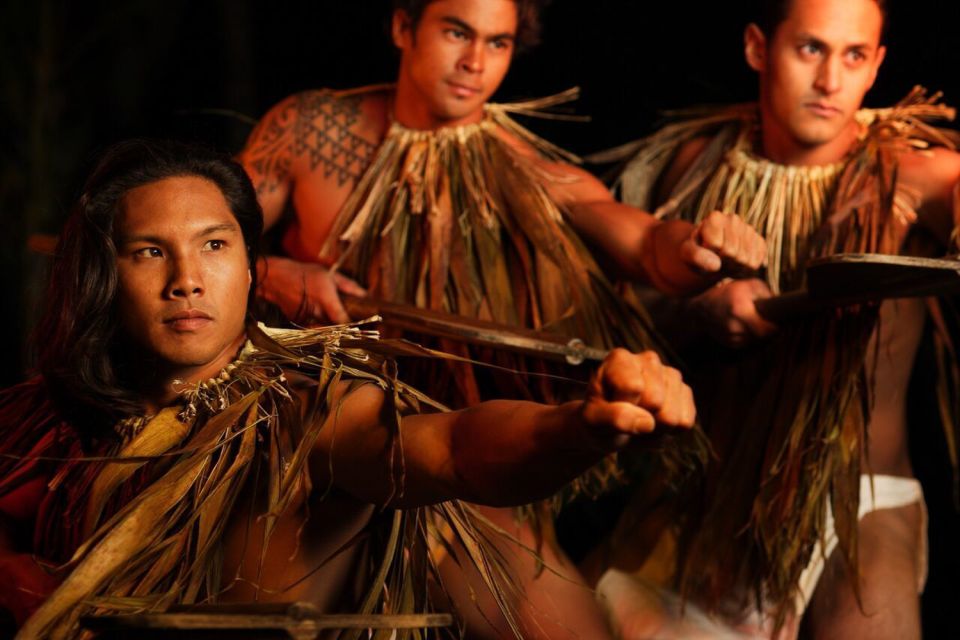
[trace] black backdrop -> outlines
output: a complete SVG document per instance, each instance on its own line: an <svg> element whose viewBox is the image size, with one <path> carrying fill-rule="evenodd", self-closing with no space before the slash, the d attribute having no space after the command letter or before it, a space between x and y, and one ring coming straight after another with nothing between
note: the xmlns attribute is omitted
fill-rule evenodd
<svg viewBox="0 0 960 640"><path fill-rule="evenodd" d="M25 250L28 234L56 231L95 150L127 136L172 136L208 142L228 150L239 150L254 119L282 97L304 88L343 88L392 80L396 62L385 34L388 0L131 0L121 1L11 0L0 7L0 273L4 294L2 383L14 383L30 368L26 343L42 288L45 260ZM546 95L578 84L584 93L575 110L594 117L590 123L531 122L531 128L577 152L585 153L630 140L653 130L661 110L698 104L751 100L756 81L741 59L741 35L750 2L602 0L556 0L545 14L544 45L518 59L496 99L509 100ZM955 0L902 0L893 6L888 43L891 51L867 106L886 106L901 97L916 83L945 91L947 100L960 104L960 3ZM949 476L929 399L918 393L914 409L919 427L913 443L916 470L928 482L933 520L934 556L925 612L929 637L960 599L960 590L946 581L960 576L955 547L960 531L945 488ZM920 376L913 386L923 392L931 382Z"/></svg>

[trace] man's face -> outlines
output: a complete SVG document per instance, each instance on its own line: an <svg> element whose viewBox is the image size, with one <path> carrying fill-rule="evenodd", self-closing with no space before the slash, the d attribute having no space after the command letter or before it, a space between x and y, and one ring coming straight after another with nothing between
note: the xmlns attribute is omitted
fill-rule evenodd
<svg viewBox="0 0 960 640"><path fill-rule="evenodd" d="M760 73L761 103L765 118L773 119L773 124L800 146L815 147L833 141L848 127L874 81L886 51L880 44L883 16L875 0L793 0L788 16L777 28L770 39L766 39L753 24L747 31L747 61ZM755 55L751 56L751 35L757 40Z"/></svg>
<svg viewBox="0 0 960 640"><path fill-rule="evenodd" d="M242 232L222 193L214 182L195 176L168 178L133 189L122 200L115 231L119 282L118 309L124 331L134 342L159 359L162 367L186 373L229 361L243 332L251 276Z"/></svg>
<svg viewBox="0 0 960 640"><path fill-rule="evenodd" d="M435 0L427 5L415 30L411 30L407 17L400 11L394 17L394 42L401 52L401 82L409 82L412 98L421 101L435 123L449 125L478 120L482 115L482 107L500 85L508 70L512 57L517 26L517 8L513 0Z"/></svg>

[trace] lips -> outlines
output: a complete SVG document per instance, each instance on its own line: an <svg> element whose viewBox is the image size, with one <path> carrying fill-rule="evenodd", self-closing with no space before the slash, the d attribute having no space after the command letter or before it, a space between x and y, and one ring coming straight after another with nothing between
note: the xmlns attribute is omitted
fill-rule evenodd
<svg viewBox="0 0 960 640"><path fill-rule="evenodd" d="M163 323L174 330L186 332L193 331L203 328L213 321L212 317L208 314L198 309L186 309L164 318Z"/></svg>
<svg viewBox="0 0 960 640"><path fill-rule="evenodd" d="M448 86L449 86L454 94L459 97L472 97L481 93L482 88L460 83L453 81L447 81Z"/></svg>
<svg viewBox="0 0 960 640"><path fill-rule="evenodd" d="M826 118L835 117L841 113L839 109L828 104L816 102L805 103L805 107L811 111L816 115Z"/></svg>

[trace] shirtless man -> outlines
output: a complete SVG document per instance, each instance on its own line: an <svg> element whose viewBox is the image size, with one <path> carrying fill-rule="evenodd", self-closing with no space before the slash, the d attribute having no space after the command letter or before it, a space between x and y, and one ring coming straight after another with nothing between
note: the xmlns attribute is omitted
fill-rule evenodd
<svg viewBox="0 0 960 640"><path fill-rule="evenodd" d="M758 315L754 301L771 295L771 285L786 290L799 285L803 262L818 246L802 234L790 235L802 216L820 215L850 241L846 250L894 253L916 251L915 239L933 239L942 255L955 226L954 195L960 174L960 154L940 146L921 153L902 141L923 136L908 126L883 138L877 123L897 115L877 114L873 121L856 117L887 53L881 39L887 9L883 0L767 0L757 22L746 27L745 60L759 75L759 109L684 125L654 136L634 160L640 166L655 147L660 152L675 145L655 183L632 178L629 166L622 179L625 200L637 206L663 209L667 217L697 218L697 212L719 208L748 218L766 233L768 244L781 229L783 252L769 244L771 268L766 282L760 279L723 282L692 303L730 345L741 346L772 335L777 329ZM925 515L919 486L914 479L907 448L906 390L927 315L923 299L890 300L881 305L879 323L866 350L865 371L873 391L867 442L858 441L864 452L863 470L875 473L876 507L866 478L860 495L859 580L862 607L858 605L851 577L840 552L831 555L818 586L814 569L805 571L798 609L809 604L804 622L814 637L863 638L919 638L920 630L918 587L925 577ZM896 210L890 211L874 204L881 187L867 178L855 193L836 186L851 176L867 176L881 163L895 174ZM815 205L790 199L789 190L774 192L774 184L786 165L795 184L834 180ZM606 594L618 602L622 623L638 638L659 625L632 608L626 591ZM844 215L883 221L890 236L870 242L865 232L845 227ZM630 572L640 568L627 551L629 532L621 531L613 565ZM893 150L888 157L869 156L864 139ZM768 192L756 187L751 171L772 176ZM760 535L753 520L740 523L746 541ZM782 222L773 219L779 197L791 203ZM795 265L788 258L789 246L804 246L806 252ZM742 186L738 197L725 188L733 175ZM694 561L687 564L688 577L705 569ZM747 429L747 411L740 412L737 429ZM728 557L733 540L716 541ZM743 389L756 406L758 389ZM671 637L665 627L652 633L658 637ZM817 564L819 550L812 550L811 565ZM814 223L804 234L820 231ZM856 399L847 417L858 411ZM775 265L781 277L769 276ZM753 508L766 508L759 498Z"/></svg>
<svg viewBox="0 0 960 640"><path fill-rule="evenodd" d="M392 38L401 55L396 87L346 92L308 91L284 99L264 117L239 156L257 188L268 228L277 223L288 200L295 214L282 240L286 257L270 256L262 276L261 294L302 324L319 317L343 322L347 316L336 292L358 295L365 292L350 276L379 297L419 306L444 298L440 310L533 328L590 318L600 334L636 340L594 343L586 334L569 331L597 348L646 344L631 328L617 323L619 300L603 273L578 266L595 260L576 251L549 253L549 243L530 236L528 227L553 227L557 245L583 247L589 241L617 275L650 282L669 295L696 292L716 281L723 267L757 268L764 258L764 245L753 230L733 216L717 213L696 226L683 221L660 223L644 212L619 204L596 178L571 164L542 156L539 149L498 123L493 130L508 159L476 173L536 181L513 191L531 195L545 212L540 220L528 215L529 203L501 203L500 244L463 268L439 275L443 294L434 297L434 279L413 275L430 282L430 293L394 294L393 283L373 282L366 265L329 272L327 267L338 258L343 228L357 218L375 219L392 230L364 227L374 266L382 269L383 262L401 262L394 271L422 264L438 270L433 251L457 254L449 245L478 246L477 236L488 232L474 213L502 194L500 183L486 185L486 194L451 171L452 198L469 191L475 200L454 204L447 235L438 241L419 231L433 212L381 212L383 204L418 200L411 192L422 185L421 177L396 177L417 151L391 156L391 166L383 168L384 155L416 131L416 145L431 136L476 139L476 126L489 123L487 102L505 77L515 52L530 44L535 35L538 5L534 0L399 0L393 4ZM542 572L525 550L519 550L514 574L518 582L537 581L525 590L529 598L520 605L532 618L524 630L536 638L603 637L608 633L590 591L581 585L570 563L544 544L543 555L551 570ZM434 396L452 404L497 395L483 384L452 399L429 386L470 379L458 371L414 381ZM603 302L566 304L563 299L581 277L609 288ZM510 512L485 513L530 546L538 544L527 527L515 529ZM469 627L476 637L498 637L505 629L487 629L496 614L487 608ZM518 275L522 263L529 272L548 261L567 276L560 281ZM402 246L385 257L377 253L395 242L390 235L409 219L414 230L404 235ZM448 303L480 288L480 303L453 307ZM618 220L618 233L609 235L597 230L608 219ZM498 272L482 260L496 255L505 266ZM460 156L481 162L490 154L469 151ZM517 248L512 225L527 234ZM520 320L490 317L498 308ZM357 196L379 188L376 197L357 201ZM424 197L443 201L429 184ZM370 184L386 171L386 187ZM517 386L535 387L536 380L521 379ZM466 588L463 609L473 609ZM564 272L563 260L580 263ZM499 287L488 284L505 272ZM455 234L466 226L465 241ZM440 161L441 168L457 163Z"/></svg>
<svg viewBox="0 0 960 640"><path fill-rule="evenodd" d="M255 194L240 165L216 155L175 145L134 142L111 149L92 176L64 232L53 270L51 296L40 335L42 379L5 392L2 402L0 528L0 604L22 622L21 637L73 637L81 602L95 596L129 596L124 580L141 585L137 596L172 595L174 603L219 596L227 600L308 600L329 611L350 610L355 584L368 579L357 536L386 513L459 499L502 506L545 497L601 457L661 424L689 428L695 419L692 397L677 371L662 365L654 354L612 353L600 368L583 401L554 406L508 401L487 402L464 411L415 415L403 403L414 398L351 353L349 332L324 343L322 333L298 332L300 347L278 335L277 341L302 355L285 362L249 346L238 356L248 337L263 345L245 324L261 224ZM209 523L228 522L208 543L225 551L222 558L197 540L183 549L185 573L176 578L177 554L167 546L208 529L203 520L158 517L192 498L192 467L208 482L229 464L252 467L276 453L267 443L288 438L293 451L313 436L301 479L281 509L261 486L269 475L224 475L225 495L246 496L227 504ZM126 465L105 464L91 477L95 463L70 463L81 455L130 455L184 427L185 434L165 447L179 450L172 460L154 459L117 488L124 501L98 503L100 490ZM213 450L201 447L198 438L251 399L259 407ZM90 543L57 580L39 566L36 555L53 551L52 562L64 562L84 542ZM312 389L339 361L350 365L323 400ZM206 510L219 494L200 486L200 499L186 509ZM157 503L158 486L181 486L173 503ZM276 473L287 474L298 458L282 448ZM245 445L229 445L246 440L263 453L242 464ZM91 536L71 536L73 530L98 523L108 523ZM198 578L222 575L224 584L197 582L199 594L186 586ZM169 577L156 582L155 592L144 586L169 562ZM311 348L314 356L335 356L320 367L305 358ZM407 413L400 424L391 424L395 410ZM364 342L376 364L377 345ZM289 410L290 397L301 399L299 409ZM98 519L92 504L107 505ZM374 595L385 590L382 582L371 587ZM160 555L144 555L153 543ZM269 540L259 535L271 523ZM129 415L154 416L138 422Z"/></svg>
<svg viewBox="0 0 960 640"><path fill-rule="evenodd" d="M396 88L342 95L313 90L289 97L264 116L239 157L255 184L264 212L266 229L278 223L288 200L296 215L284 235L283 246L288 258L269 256L261 293L293 319L328 318L339 322L348 318L336 293L363 294L363 289L341 273L331 275L320 259L332 225L394 121L412 129L433 130L479 122L484 117L484 106L505 77L515 53L536 41L539 3L534 0L396 0L391 37L401 54ZM610 258L623 275L651 282L666 293L679 294L702 288L720 276L721 260L755 269L763 260L764 248L755 235L732 216L710 216L698 229L686 224L660 224L647 214L617 204L608 190L592 175L567 163L543 160L530 146L505 131L498 132L511 146L556 179L543 183L551 197L568 215L576 229L599 242L598 252ZM602 213L627 219L616 239L593 233Z"/></svg>

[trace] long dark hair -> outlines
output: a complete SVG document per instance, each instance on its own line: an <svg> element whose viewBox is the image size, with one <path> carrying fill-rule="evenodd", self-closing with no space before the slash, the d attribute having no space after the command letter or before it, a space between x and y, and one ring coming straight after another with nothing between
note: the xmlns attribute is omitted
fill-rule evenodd
<svg viewBox="0 0 960 640"><path fill-rule="evenodd" d="M118 282L114 236L114 222L124 196L132 189L170 177L195 176L210 180L221 190L243 233L252 277L250 300L256 289L257 249L264 222L254 189L243 168L229 157L206 148L170 141L128 140L106 149L87 179L65 225L56 249L43 314L35 332L39 368L56 403L67 417L86 432L106 426L103 421L141 412L142 403L123 374L121 341L116 305Z"/></svg>

